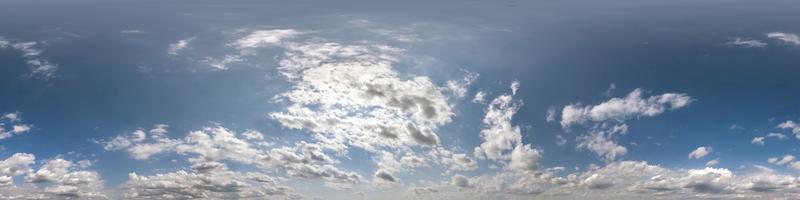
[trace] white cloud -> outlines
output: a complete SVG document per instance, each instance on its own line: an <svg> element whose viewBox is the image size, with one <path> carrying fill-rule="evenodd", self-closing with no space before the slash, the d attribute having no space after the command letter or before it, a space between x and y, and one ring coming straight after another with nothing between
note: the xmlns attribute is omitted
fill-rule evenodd
<svg viewBox="0 0 800 200"><path fill-rule="evenodd" d="M293 146L284 146L267 148L262 140L250 140L246 138L252 138L254 133L250 131L238 134L224 127L217 125L190 132L187 136L181 139L173 139L166 137L167 125L159 124L149 131L138 130L130 134L124 134L116 137L111 140L105 140L97 141L107 150L126 150L134 159L141 160L149 159L158 154L174 154L192 156L187 159L194 164L209 162L230 161L259 168L273 170L283 170L288 176L306 179L322 179L330 182L350 184L361 182L361 176L357 173L340 170L332 165L339 162L323 152L325 147L318 144L307 143L302 141L297 143Z"/></svg>
<svg viewBox="0 0 800 200"><path fill-rule="evenodd" d="M13 112L11 113L6 113L0 116L0 140L6 139L14 136L15 135L26 133L32 129L33 125L29 124L23 123L20 112Z"/></svg>
<svg viewBox="0 0 800 200"><path fill-rule="evenodd" d="M196 163L192 168L192 171L187 171L181 170L174 172L145 176L134 173L129 173L129 180L122 185L124 199L269 199L275 196L281 196L288 197L293 191L291 188L280 185L276 179L264 174L256 172L250 172L242 173L228 170L227 166L221 163L215 162Z"/></svg>
<svg viewBox="0 0 800 200"><path fill-rule="evenodd" d="M800 125L791 120L788 120L778 125L777 128L791 130L794 135L795 133L796 138L800 139Z"/></svg>
<svg viewBox="0 0 800 200"><path fill-rule="evenodd" d="M787 154L782 157L778 158L778 157L769 158L768 161L770 163L778 165L783 165L788 164L794 161L795 160L795 156Z"/></svg>
<svg viewBox="0 0 800 200"><path fill-rule="evenodd" d="M37 171L32 166L35 162L35 155L24 153L16 153L5 160L0 161L0 198L5 199L108 199L104 193L103 182L98 173L93 171L80 170L69 161L61 158L55 158L47 160ZM25 179L29 184L18 184L13 182L15 177L25 175Z"/></svg>
<svg viewBox="0 0 800 200"><path fill-rule="evenodd" d="M477 103L484 104L486 102L485 97L487 95L486 92L482 91L478 91L475 95L472 101L472 102Z"/></svg>
<svg viewBox="0 0 800 200"><path fill-rule="evenodd" d="M736 38L732 38L732 40L725 43L727 45L733 46L737 46L751 48L762 48L767 46L767 44L759 40L750 39L746 38L738 37L734 37Z"/></svg>
<svg viewBox="0 0 800 200"><path fill-rule="evenodd" d="M764 139L766 138L762 137L754 137L751 141L752 144L760 145L764 145Z"/></svg>
<svg viewBox="0 0 800 200"><path fill-rule="evenodd" d="M711 147L701 146L689 153L688 156L691 159L698 159L704 157L713 151Z"/></svg>
<svg viewBox="0 0 800 200"><path fill-rule="evenodd" d="M190 42L194 40L194 38L186 38L188 39L183 39L169 45L168 52L168 54L173 55L177 55L184 49L188 47Z"/></svg>
<svg viewBox="0 0 800 200"><path fill-rule="evenodd" d="M787 136L781 133L770 133L766 135L768 136L766 137L771 138L775 138L781 140L785 139L786 137Z"/></svg>
<svg viewBox="0 0 800 200"><path fill-rule="evenodd" d="M273 30L258 30L254 31L230 44L231 45L238 49L248 49L267 46L276 46L280 45L284 40L295 37L305 33L296 30L288 29L275 29Z"/></svg>
<svg viewBox="0 0 800 200"><path fill-rule="evenodd" d="M771 39L775 39L787 44L796 45L800 45L800 37L796 34L780 32L772 32L767 34L767 37Z"/></svg>
<svg viewBox="0 0 800 200"><path fill-rule="evenodd" d="M145 32L145 31L133 29L129 29L125 30L121 30L120 33L123 34L144 34Z"/></svg>
<svg viewBox="0 0 800 200"><path fill-rule="evenodd" d="M707 167L711 167L717 165L719 162L719 158L716 159L708 161L705 165Z"/></svg>
<svg viewBox="0 0 800 200"><path fill-rule="evenodd" d="M449 80L446 82L446 86L449 91L456 97L461 98L465 96L467 92L467 86L468 86L477 79L479 75L477 73L473 73L463 70L466 74L462 80Z"/></svg>
<svg viewBox="0 0 800 200"><path fill-rule="evenodd" d="M623 98L614 98L596 105L592 105L582 106L578 104L572 104L563 108L561 116L562 117L561 124L565 128L575 124L583 124L587 122L601 122L611 120L621 122L632 118L647 117L652 117L660 114L667 110L671 110L685 107L695 100L686 94L668 93L642 98L642 89L636 89Z"/></svg>
<svg viewBox="0 0 800 200"><path fill-rule="evenodd" d="M485 141L475 148L475 156L481 158L487 158L493 160L503 159L505 157L504 152L511 150L517 145L521 143L521 131L519 126L512 125L512 119L521 106L522 102L514 99L509 95L502 95L492 100L489 104L483 121L484 127L481 131L481 138Z"/></svg>
<svg viewBox="0 0 800 200"><path fill-rule="evenodd" d="M18 42L7 40L0 36L0 48L6 48L10 47L22 53L22 55L25 59L31 71L31 76L46 79L54 78L56 74L55 74L58 69L58 65L52 63L41 55L44 51L39 47L42 44L38 42Z"/></svg>
<svg viewBox="0 0 800 200"><path fill-rule="evenodd" d="M627 148L618 144L615 139L619 135L627 133L627 125L623 124L611 127L611 128L603 127L607 124L603 124L592 128L588 134L579 136L577 140L578 141L577 148L585 148L595 153L606 161L612 161L621 156L626 155L628 151Z"/></svg>
<svg viewBox="0 0 800 200"><path fill-rule="evenodd" d="M547 111L545 119L546 119L546 122L550 122L555 121L557 117L557 113L554 107L550 107Z"/></svg>

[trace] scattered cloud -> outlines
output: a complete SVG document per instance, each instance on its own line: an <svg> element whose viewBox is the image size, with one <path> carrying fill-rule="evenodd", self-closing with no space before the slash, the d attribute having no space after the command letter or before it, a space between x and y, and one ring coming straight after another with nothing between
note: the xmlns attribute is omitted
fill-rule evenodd
<svg viewBox="0 0 800 200"><path fill-rule="evenodd" d="M752 144L760 145L764 145L764 141L765 137L754 137L751 141Z"/></svg>
<svg viewBox="0 0 800 200"><path fill-rule="evenodd" d="M190 42L191 42L195 39L193 37L191 38L183 39L169 45L168 52L168 54L173 55L178 55L181 51L189 46Z"/></svg>
<svg viewBox="0 0 800 200"><path fill-rule="evenodd" d="M10 48L19 51L26 60L26 62L31 71L30 77L36 77L44 79L50 79L55 77L58 66L42 56L43 50L41 49L42 43L33 41L25 42L20 42L8 40L0 36L0 48Z"/></svg>
<svg viewBox="0 0 800 200"><path fill-rule="evenodd" d="M767 46L767 43L765 43L759 40L750 39L746 38L739 37L731 38L731 39L732 40L725 43L727 45L740 47L753 48L763 48Z"/></svg>
<svg viewBox="0 0 800 200"><path fill-rule="evenodd" d="M103 181L97 172L84 170L70 161L58 157L45 160L41 166L37 170L32 166L36 163L34 154L24 153L16 153L4 160L0 160L0 197L11 199L108 199L104 190ZM23 180L15 177L24 177L25 183L16 183L15 180Z"/></svg>
<svg viewBox="0 0 800 200"><path fill-rule="evenodd" d="M772 32L767 34L768 38L777 40L783 43L793 45L800 45L800 37L796 34L780 32Z"/></svg>
<svg viewBox="0 0 800 200"><path fill-rule="evenodd" d="M699 159L706 156L707 155L712 152L712 148L711 147L701 146L689 153L688 156L691 159Z"/></svg>
<svg viewBox="0 0 800 200"><path fill-rule="evenodd" d="M0 116L0 140L6 139L17 135L29 132L34 126L30 124L23 123L20 112L12 112L10 113L6 113Z"/></svg>
<svg viewBox="0 0 800 200"><path fill-rule="evenodd" d="M632 118L647 117L652 117L663 113L664 111L678 109L687 106L695 100L686 94L672 93L668 93L642 98L642 89L636 89L623 98L614 98L596 105L581 106L580 104L572 104L567 106L562 110L561 119L562 126L566 128L572 125L579 124L583 124L587 122L595 122L614 121L621 122Z"/></svg>

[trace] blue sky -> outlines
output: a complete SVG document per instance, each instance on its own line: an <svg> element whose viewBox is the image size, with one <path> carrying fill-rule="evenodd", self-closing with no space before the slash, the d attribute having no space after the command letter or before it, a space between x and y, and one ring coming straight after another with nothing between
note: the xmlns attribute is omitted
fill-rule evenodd
<svg viewBox="0 0 800 200"><path fill-rule="evenodd" d="M172 1L120 2L80 1L7 1L0 3L0 175L0 199L409 199L638 199L654 196L667 199L706 198L758 198L793 199L800 190L800 162L795 159L800 131L800 89L798 61L800 50L797 3L790 1L503 1L423 2L353 1Z"/></svg>

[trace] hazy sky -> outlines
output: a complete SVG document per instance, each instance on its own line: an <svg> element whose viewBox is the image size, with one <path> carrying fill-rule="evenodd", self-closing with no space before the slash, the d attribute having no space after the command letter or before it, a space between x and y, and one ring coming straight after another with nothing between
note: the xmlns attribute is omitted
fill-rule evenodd
<svg viewBox="0 0 800 200"><path fill-rule="evenodd" d="M0 2L0 195L0 199L636 199L647 198L795 199L800 191L800 160L795 159L800 138L800 3L793 1L640 1L184 1L46 1L12 0Z"/></svg>

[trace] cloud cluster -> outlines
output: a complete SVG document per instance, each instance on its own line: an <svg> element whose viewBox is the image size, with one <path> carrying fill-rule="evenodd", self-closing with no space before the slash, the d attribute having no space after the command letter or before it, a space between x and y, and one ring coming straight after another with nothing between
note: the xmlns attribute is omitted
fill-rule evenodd
<svg viewBox="0 0 800 200"><path fill-rule="evenodd" d="M576 125L589 125L586 134L578 136L578 143L577 147L581 149L587 149L594 152L608 162L614 160L620 156L627 154L627 148L618 144L616 141L619 136L627 134L628 130L628 126L624 121L646 117L653 117L661 114L667 111L682 108L687 106L695 100L686 94L676 93L667 93L646 97L642 97L643 91L640 89L635 89L623 98L613 98L595 105L582 105L578 103L567 105L562 110L560 123L563 129L567 130Z"/></svg>
<svg viewBox="0 0 800 200"><path fill-rule="evenodd" d="M6 139L11 137L15 135L22 134L30 131L33 126L34 125L22 123L21 112L13 112L11 113L5 113L0 116L0 140Z"/></svg>
<svg viewBox="0 0 800 200"><path fill-rule="evenodd" d="M544 199L639 199L644 198L677 199L687 199L702 198L721 199L740 198L744 199L761 198L786 198L800 189L800 182L796 177L779 174L768 168L760 166L754 166L754 170L738 175L727 169L706 167L701 169L670 169L640 161L615 161L603 167L596 167L583 172L570 173L564 176L555 176L547 172L560 170L555 168L540 175L508 180L509 176L489 176L467 177L459 175L453 176L450 184L464 191L496 198L501 197L509 199L522 199L529 198L533 194Z"/></svg>
<svg viewBox="0 0 800 200"><path fill-rule="evenodd" d="M58 66L42 56L43 51L41 47L43 43L39 42L32 41L24 42L19 42L10 40L0 37L0 49L12 49L20 52L25 59L27 63L31 70L31 77L38 77L44 79L49 79L55 77Z"/></svg>
<svg viewBox="0 0 800 200"><path fill-rule="evenodd" d="M800 45L800 37L796 34L780 32L772 32L767 34L767 38L774 39L782 42L786 44L796 45Z"/></svg>
<svg viewBox="0 0 800 200"><path fill-rule="evenodd" d="M167 137L166 125L157 125L150 131L138 130L128 134L121 135L109 140L96 141L108 150L125 150L135 159L143 160L159 154L173 154L189 156L188 161L196 166L215 167L224 167L223 162L232 162L245 165L249 165L267 171L279 170L289 177L322 180L335 183L352 184L360 182L362 178L359 174L341 170L334 166L338 161L326 154L322 146L301 141L292 146L271 146L270 142L265 141L261 133L252 130L238 134L224 127L218 125L191 132L184 138L172 139ZM192 177L205 177L197 175ZM185 172L189 174L194 172Z"/></svg>
<svg viewBox="0 0 800 200"><path fill-rule="evenodd" d="M37 170L32 166L36 163L34 154L22 153L16 153L5 159L0 161L0 199L108 199L108 197L104 192L103 181L97 172L83 169L84 165L76 165L71 161L58 157L46 160ZM15 177L24 177L24 183L15 183Z"/></svg>

